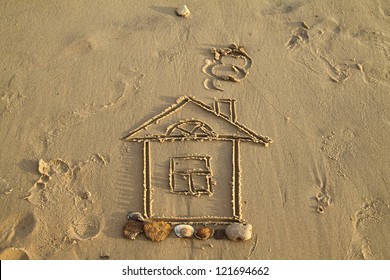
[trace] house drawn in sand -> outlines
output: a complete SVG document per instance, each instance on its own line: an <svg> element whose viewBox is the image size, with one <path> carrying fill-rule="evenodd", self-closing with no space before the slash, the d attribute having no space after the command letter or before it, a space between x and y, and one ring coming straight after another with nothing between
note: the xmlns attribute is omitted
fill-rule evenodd
<svg viewBox="0 0 390 280"><path fill-rule="evenodd" d="M240 146L242 142L250 142L267 146L273 141L269 138L255 133L237 121L235 99L216 99L213 106L209 106L191 96L181 96L176 103L143 124L123 138L123 140L143 143L143 166L144 214L146 218L174 223L206 223L227 224L235 222L243 222L241 210L240 171Z"/></svg>

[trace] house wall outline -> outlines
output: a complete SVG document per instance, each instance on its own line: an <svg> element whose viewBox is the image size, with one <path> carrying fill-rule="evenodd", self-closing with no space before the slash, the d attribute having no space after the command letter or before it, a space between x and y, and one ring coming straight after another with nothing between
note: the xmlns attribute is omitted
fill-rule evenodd
<svg viewBox="0 0 390 280"><path fill-rule="evenodd" d="M144 123L126 135L122 139L129 142L143 142L143 162L144 216L149 219L167 221L173 223L187 222L188 223L207 223L224 224L236 222L243 222L241 203L240 162L240 142L250 142L268 147L272 143L272 139L258 134L238 122L235 110L235 99L214 99L214 107L208 105L198 100L192 96L181 96L175 103L159 114ZM175 142L194 141L200 142L207 141L223 141L231 143L232 153L231 201L232 207L232 215L228 216L215 216L209 215L192 217L158 216L154 215L153 208L153 188L151 180L151 144L154 142ZM172 127L180 123L191 122L189 123L203 122L210 130L214 125L209 125L206 121L195 118L180 119L179 122L172 123L165 128L165 132L153 133L148 131L153 127L159 126L162 120L177 113L181 110L184 110L189 103L209 114L210 118L217 118L231 130L237 129L237 133L220 133L212 131L214 133L196 134L186 133L182 135L171 135ZM220 102L229 103L230 112L223 112L219 106Z"/></svg>

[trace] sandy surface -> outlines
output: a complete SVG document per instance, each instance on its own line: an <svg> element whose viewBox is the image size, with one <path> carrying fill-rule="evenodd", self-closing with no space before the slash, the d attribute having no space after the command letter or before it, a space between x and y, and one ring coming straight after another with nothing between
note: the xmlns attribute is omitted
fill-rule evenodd
<svg viewBox="0 0 390 280"><path fill-rule="evenodd" d="M1 138L0 185L0 259L192 259L390 259L390 161L390 4L387 0L365 1L207 1L187 1L191 16L184 18L175 15L175 8L182 3L178 1L37 1L32 4L2 0L0 4L0 134ZM143 156L142 143L127 142L120 139L173 104L182 95L192 95L205 104L213 105L214 98L235 98L237 121L258 134L269 136L274 142L266 148L256 143L240 143L240 170L242 218L254 226L253 240L239 243L226 240L182 240L172 236L156 244L142 236L134 241L123 239L122 232L128 210L143 212ZM212 87L214 78L205 72L205 64L214 62L209 48L227 48L232 42L243 46L252 60L248 75L239 82L217 81L217 88ZM154 208L176 215L191 212L185 199L175 199L164 193L154 200L160 204ZM226 205L226 190L217 181L214 199L205 203L205 210L223 215L231 210ZM213 144L212 151L219 152L219 159L213 161L215 176L231 168L231 151ZM163 149L154 146L152 164L164 168ZM204 213L197 202L192 211ZM169 173L158 173L163 183Z"/></svg>

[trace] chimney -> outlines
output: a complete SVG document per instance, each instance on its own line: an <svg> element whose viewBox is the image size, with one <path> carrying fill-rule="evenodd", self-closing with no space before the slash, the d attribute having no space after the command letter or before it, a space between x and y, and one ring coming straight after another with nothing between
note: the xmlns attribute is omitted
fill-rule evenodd
<svg viewBox="0 0 390 280"><path fill-rule="evenodd" d="M235 123L236 121L236 112L235 108L236 104L235 105L236 100L234 99L215 99L214 102L214 110L218 116L219 115L226 117L227 118L232 122Z"/></svg>

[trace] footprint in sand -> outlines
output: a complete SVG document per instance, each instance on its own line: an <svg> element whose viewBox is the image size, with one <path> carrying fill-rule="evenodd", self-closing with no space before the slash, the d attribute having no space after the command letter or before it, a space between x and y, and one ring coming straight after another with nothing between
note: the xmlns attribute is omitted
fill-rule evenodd
<svg viewBox="0 0 390 280"><path fill-rule="evenodd" d="M36 228L36 220L34 214L30 212L21 217L19 214L15 214L6 218L0 226L0 242L2 245L2 247L7 246L10 244L13 244L13 242L22 240L29 236Z"/></svg>
<svg viewBox="0 0 390 280"><path fill-rule="evenodd" d="M363 77L363 79L365 83L369 84L371 83L377 85L381 85L390 88L390 67L385 65L386 64L377 64L370 62L360 65L360 67Z"/></svg>
<svg viewBox="0 0 390 280"><path fill-rule="evenodd" d="M0 252L0 260L28 260L30 259L28 254L25 250L18 248L7 248Z"/></svg>
<svg viewBox="0 0 390 280"><path fill-rule="evenodd" d="M46 162L41 159L38 166L38 170L40 174L40 178L36 181L34 185L30 190L30 195L26 199L33 204L37 205L43 208L48 201L56 201L60 191L56 186L59 185L62 187L68 187L73 177L73 171L68 163L61 159L56 159ZM53 181L49 188L48 186L50 181Z"/></svg>
<svg viewBox="0 0 390 280"><path fill-rule="evenodd" d="M354 39L361 44L366 46L368 51L372 55L369 60L359 65L363 76L363 80L367 83L379 84L390 88L390 68L385 65L387 64L382 62L385 60L390 61L390 37L383 34L384 33L362 29L359 29L351 34Z"/></svg>
<svg viewBox="0 0 390 280"><path fill-rule="evenodd" d="M310 26L303 21L301 22L291 23L292 28L291 36L287 42L286 47L289 52L290 57L294 60L302 64L317 74L326 73L332 82L342 82L348 79L352 69L359 69L358 64L354 59L340 59L337 55L337 47L335 39L343 42L348 38L347 34L343 33L341 28L335 19L329 17L319 20L311 26Z"/></svg>
<svg viewBox="0 0 390 280"><path fill-rule="evenodd" d="M105 108L111 106L115 104L121 100L132 91L137 94L141 86L141 82L145 75L140 72L138 68L132 68L125 66L120 66L119 70L116 74L114 78L110 79L114 82L114 88L115 88L114 92L110 96L110 101L105 104Z"/></svg>
<svg viewBox="0 0 390 280"><path fill-rule="evenodd" d="M65 53L72 54L77 54L82 55L87 53L96 49L97 45L97 41L92 38L82 38L72 42L67 48L65 51Z"/></svg>
<svg viewBox="0 0 390 280"><path fill-rule="evenodd" d="M26 87L26 82L22 75L17 74L11 72L3 73L3 78L6 79L8 75L8 82L5 86L0 88L0 118L10 113L14 109L20 107L24 104L26 97L23 93L23 89Z"/></svg>
<svg viewBox="0 0 390 280"><path fill-rule="evenodd" d="M48 161L40 160L38 165L38 169L40 176L36 182L30 190L30 194L26 199L36 207L35 215L39 221L36 226L38 240L37 244L41 258L47 258L51 254L71 244L76 240L88 240L94 238L101 232L102 224L99 212L95 209L94 198L94 193L90 191L84 186L85 182L92 183L95 175L99 174L101 169L109 163L109 157L98 154L95 154L87 159L74 163L61 159L53 159Z"/></svg>
<svg viewBox="0 0 390 280"><path fill-rule="evenodd" d="M349 259L362 259L366 260L377 259L390 259L390 250L383 250L383 248L390 248L390 237L388 233L390 230L390 202L379 199L368 199L356 213L352 219L354 231L351 239L351 243L346 258Z"/></svg>
<svg viewBox="0 0 390 280"><path fill-rule="evenodd" d="M389 1L385 0L379 0L378 3L379 12L382 17L389 20L390 18L390 5Z"/></svg>
<svg viewBox="0 0 390 280"><path fill-rule="evenodd" d="M19 239L21 240L25 238L32 233L36 226L36 220L34 215L31 211L30 213L28 213L20 220L15 228L15 239Z"/></svg>
<svg viewBox="0 0 390 280"><path fill-rule="evenodd" d="M329 159L331 164L331 168L334 170L344 178L349 180L348 175L348 171L347 164L344 162L349 158L355 156L357 150L355 142L355 133L348 128L346 128L339 132L332 132L326 136L323 136L322 146L321 149L324 155Z"/></svg>
<svg viewBox="0 0 390 280"><path fill-rule="evenodd" d="M82 217L78 220L74 221L71 227L69 228L68 233L70 238L80 240L88 240L92 239L97 236L100 232L101 225L98 217L93 215L87 215Z"/></svg>
<svg viewBox="0 0 390 280"><path fill-rule="evenodd" d="M286 48L290 57L317 74L327 74L330 80L337 83L346 81L354 71L359 73L366 84L372 83L379 84L390 88L390 72L388 67L383 66L383 60L390 61L390 38L382 33L361 28L352 31L342 28L335 18L328 17L318 20L309 26L304 21L300 22L290 23L292 27L291 35L289 39L286 43ZM360 56L364 49L371 57ZM359 45L359 50L353 47Z"/></svg>
<svg viewBox="0 0 390 280"><path fill-rule="evenodd" d="M0 90L0 116L3 116L11 112L14 108L22 105L24 101L25 97L24 95L17 91L6 89Z"/></svg>

